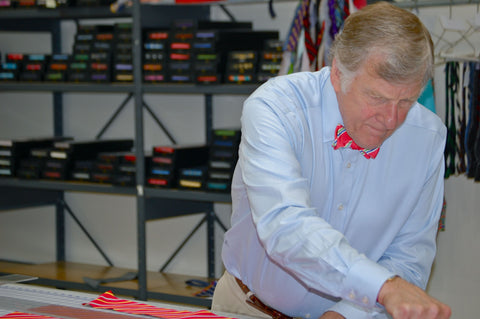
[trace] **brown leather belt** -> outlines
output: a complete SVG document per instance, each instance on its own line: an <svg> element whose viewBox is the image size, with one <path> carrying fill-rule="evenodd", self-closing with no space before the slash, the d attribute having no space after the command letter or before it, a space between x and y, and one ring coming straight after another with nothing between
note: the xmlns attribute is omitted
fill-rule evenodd
<svg viewBox="0 0 480 319"><path fill-rule="evenodd" d="M282 313L266 305L252 293L248 287L239 279L235 277L235 279L239 286L246 295L248 299L246 299L247 304L266 314L270 316L274 319L293 319L293 318Z"/></svg>

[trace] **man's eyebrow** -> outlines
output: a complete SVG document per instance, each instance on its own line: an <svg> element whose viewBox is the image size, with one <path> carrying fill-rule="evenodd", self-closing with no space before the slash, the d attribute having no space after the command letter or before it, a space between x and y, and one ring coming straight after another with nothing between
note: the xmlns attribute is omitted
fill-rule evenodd
<svg viewBox="0 0 480 319"><path fill-rule="evenodd" d="M420 94L410 97L402 99L401 101L404 101L413 103L417 101L421 94Z"/></svg>
<svg viewBox="0 0 480 319"><path fill-rule="evenodd" d="M392 99L387 97L371 88L365 88L364 91L366 94L375 98L382 98L388 100L392 100ZM421 94L417 95L400 99L400 101L410 102L413 103L417 101L420 96L420 95Z"/></svg>
<svg viewBox="0 0 480 319"><path fill-rule="evenodd" d="M373 97L377 97L386 99L389 99L378 92L372 89L368 88L367 88L363 90L365 91L364 92L368 95Z"/></svg>

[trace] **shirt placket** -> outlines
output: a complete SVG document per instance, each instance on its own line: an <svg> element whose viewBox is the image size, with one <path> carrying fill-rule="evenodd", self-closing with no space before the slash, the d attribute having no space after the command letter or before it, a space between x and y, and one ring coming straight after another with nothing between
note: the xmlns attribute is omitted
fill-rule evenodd
<svg viewBox="0 0 480 319"><path fill-rule="evenodd" d="M358 152L350 149L340 149L342 161L336 180L334 181L335 187L335 193L333 201L333 209L330 220L330 224L336 229L343 232L350 211L351 195L354 183L354 169L356 166L358 158Z"/></svg>

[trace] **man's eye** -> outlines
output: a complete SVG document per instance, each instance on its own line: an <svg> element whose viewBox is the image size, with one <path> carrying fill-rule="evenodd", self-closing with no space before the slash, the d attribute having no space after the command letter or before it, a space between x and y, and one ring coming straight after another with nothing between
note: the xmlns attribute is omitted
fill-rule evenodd
<svg viewBox="0 0 480 319"><path fill-rule="evenodd" d="M370 98L373 104L377 105L386 103L386 99L381 97L372 96L371 98Z"/></svg>

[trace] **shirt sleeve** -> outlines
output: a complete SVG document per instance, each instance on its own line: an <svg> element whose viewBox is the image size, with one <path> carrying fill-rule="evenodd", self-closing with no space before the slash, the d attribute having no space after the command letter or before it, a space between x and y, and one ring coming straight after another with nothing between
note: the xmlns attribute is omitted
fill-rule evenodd
<svg viewBox="0 0 480 319"><path fill-rule="evenodd" d="M444 185L444 164L443 149L440 145L445 145L443 135L439 134L436 138L438 140L430 145L431 149L429 153L433 155L429 160L433 163L429 166L431 170L426 181L417 197L416 204L409 218L403 226L378 263L404 279L425 290L430 274L431 268L436 252L436 236L438 229L438 223L443 205Z"/></svg>
<svg viewBox="0 0 480 319"><path fill-rule="evenodd" d="M376 307L371 310L361 308L347 301L340 301L328 310L336 312L340 314L345 318L366 319L391 319L392 317L382 308Z"/></svg>
<svg viewBox="0 0 480 319"><path fill-rule="evenodd" d="M309 190L309 180L305 178L298 158L302 153L303 127L307 125L297 112L287 110L295 104L284 92L274 92L282 97L274 101L275 107L267 98L249 98L244 105L242 120L242 140L239 156L239 163L242 167L242 175L259 239L271 259L312 290L349 300L353 303L363 307L371 308L375 306L378 292L385 280L393 275L391 271L369 259L351 246L343 235L320 217L311 205Z"/></svg>

